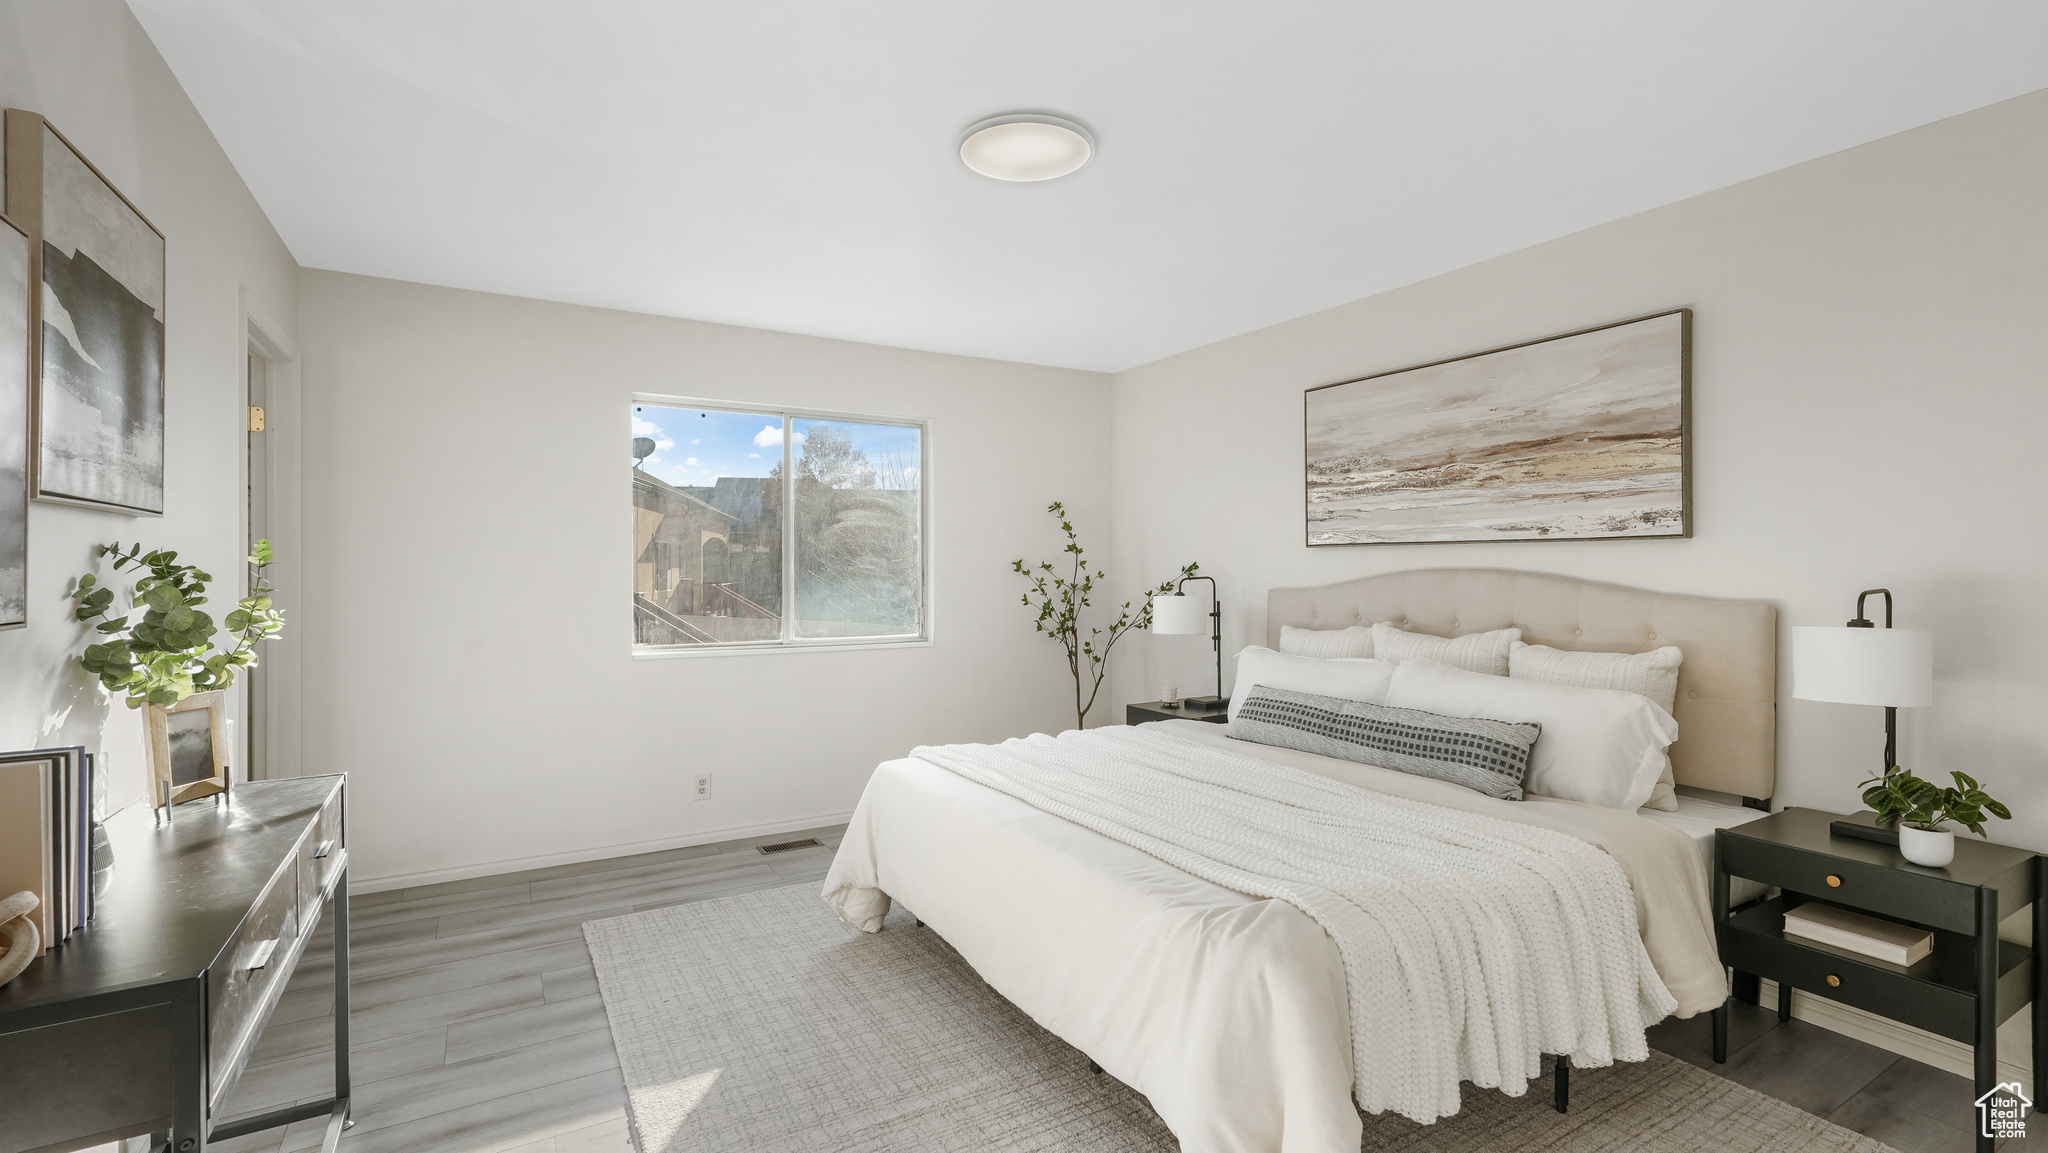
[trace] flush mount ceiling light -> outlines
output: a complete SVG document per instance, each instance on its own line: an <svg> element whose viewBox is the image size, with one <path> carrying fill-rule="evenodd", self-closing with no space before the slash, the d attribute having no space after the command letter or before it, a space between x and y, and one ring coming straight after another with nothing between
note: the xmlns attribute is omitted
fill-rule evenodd
<svg viewBox="0 0 2048 1153"><path fill-rule="evenodd" d="M1096 148L1093 136L1083 125L1063 118L1039 113L1013 113L986 119L969 126L961 136L959 157L970 170L993 179L1015 182L1030 182L1054 179L1072 173L1086 164Z"/></svg>

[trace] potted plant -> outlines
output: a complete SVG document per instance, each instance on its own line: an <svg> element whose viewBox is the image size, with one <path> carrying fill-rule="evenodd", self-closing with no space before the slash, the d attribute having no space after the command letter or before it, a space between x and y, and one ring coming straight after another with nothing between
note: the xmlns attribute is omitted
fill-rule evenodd
<svg viewBox="0 0 2048 1153"><path fill-rule="evenodd" d="M250 589L222 621L234 642L215 650L214 639L221 627L202 608L212 576L192 565L177 563L177 552L111 544L99 548L100 555L112 557L115 571L138 570L128 608L115 615L115 593L90 573L82 574L71 593L78 622L93 622L103 640L88 644L78 659L108 690L126 694L128 708L145 710L146 745L157 792L151 803L170 803L225 790L227 753L223 736L224 696L239 670L256 666L256 643L274 637L284 626L281 611L274 607L263 571L274 561L269 541L259 540L249 556Z"/></svg>
<svg viewBox="0 0 2048 1153"><path fill-rule="evenodd" d="M1982 836L1986 814L1999 819L2011 819L2008 807L1985 793L1975 779L1959 771L1950 773L1955 785L1943 787L1917 777L1900 766L1893 766L1882 776L1865 781L1864 802L1874 810L1879 821L1897 823L1900 851L1909 861L1929 867L1946 867L1954 858L1954 831L1942 826L1954 823Z"/></svg>

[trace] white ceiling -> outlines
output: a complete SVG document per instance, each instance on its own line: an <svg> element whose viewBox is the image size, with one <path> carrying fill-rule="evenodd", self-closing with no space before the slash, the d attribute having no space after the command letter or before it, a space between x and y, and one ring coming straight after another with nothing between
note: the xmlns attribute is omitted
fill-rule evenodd
<svg viewBox="0 0 2048 1153"><path fill-rule="evenodd" d="M1021 361L1113 371L1423 278L2048 85L2048 4L2030 0L1330 0L848 4L841 0L129 0L296 256L304 265L532 297ZM1019 109L1052 111L1089 125L1101 149L1080 174L1041 184L1003 184L968 173L953 152L959 130L976 120Z"/></svg>

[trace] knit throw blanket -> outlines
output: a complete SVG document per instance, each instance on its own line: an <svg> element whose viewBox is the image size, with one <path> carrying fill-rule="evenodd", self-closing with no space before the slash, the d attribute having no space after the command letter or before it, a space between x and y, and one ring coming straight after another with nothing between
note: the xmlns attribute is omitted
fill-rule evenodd
<svg viewBox="0 0 2048 1153"><path fill-rule="evenodd" d="M1541 1053L1564 1053L1581 1067L1647 1059L1645 1029L1677 1007L1639 939L1633 896L1622 868L1598 847L1566 835L1389 795L1212 747L1147 726L1036 735L995 745L920 747L912 755L1135 848L1207 881L1255 897L1285 900L1318 922L1337 945L1347 977L1355 1101L1369 1113L1392 1110L1423 1124L1457 1112L1462 1080L1518 1096L1541 1071Z"/></svg>

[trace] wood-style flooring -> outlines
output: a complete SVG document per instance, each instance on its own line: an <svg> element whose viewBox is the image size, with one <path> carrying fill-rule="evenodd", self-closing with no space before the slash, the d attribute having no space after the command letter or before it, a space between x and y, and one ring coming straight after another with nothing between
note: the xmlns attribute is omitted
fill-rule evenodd
<svg viewBox="0 0 2048 1153"><path fill-rule="evenodd" d="M356 1124L341 1141L344 1153L629 1153L621 1078L580 925L587 920L778 886L821 882L842 829L828 828L354 897L352 905L352 1044ZM1732 1024L1730 1062L1720 1067L1710 1062L1706 1018L1667 1022L1651 1032L1655 1047L1912 1153L1970 1150L1968 1081L1799 1021L1780 1024L1772 1012L1738 1004ZM230 1114L249 1114L325 1096L331 1083L331 921L309 948L231 1101ZM320 1123L310 1122L209 1147L222 1153L285 1153L318 1148ZM818 836L825 847L762 856L756 845Z"/></svg>
<svg viewBox="0 0 2048 1153"><path fill-rule="evenodd" d="M843 827L833 827L358 896L351 899L351 1046L355 1125L341 1139L344 1153L629 1153L621 1075L580 926L588 920L779 886L821 883ZM326 1096L332 1086L332 916L304 956L229 1103L230 1115L247 1115ZM208 1145L219 1153L287 1153L319 1147L320 1122ZM763 856L757 845L818 837L825 845Z"/></svg>

